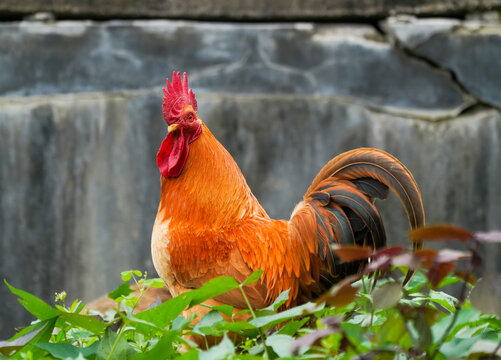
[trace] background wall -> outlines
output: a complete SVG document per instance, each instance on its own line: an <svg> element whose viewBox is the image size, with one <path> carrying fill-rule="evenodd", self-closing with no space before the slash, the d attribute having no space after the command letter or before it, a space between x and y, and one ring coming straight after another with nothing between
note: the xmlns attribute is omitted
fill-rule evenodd
<svg viewBox="0 0 501 360"><path fill-rule="evenodd" d="M377 147L393 153L411 169L422 191L428 223L452 222L474 230L500 229L501 225L501 28L496 13L468 15L501 5L499 1L454 1L455 7L446 2L420 1L419 6L408 0L390 7L385 1L375 1L363 11L343 1L332 7L311 1L287 7L242 4L237 10L231 2L198 2L187 9L184 2L164 1L162 6L137 8L139 3L115 0L101 6L87 2L3 1L0 8L0 86L0 277L51 302L54 291L66 290L72 298L91 300L118 285L121 270L136 268L154 273L150 253L150 237L159 197L159 176L155 161L156 152L167 130L161 112L161 89L174 70L187 72L199 104L199 114L236 160L259 200L273 218L287 218L317 172L330 158L343 151L362 146ZM13 335L13 327L26 324L29 318L4 285L0 285L0 333L3 338ZM395 196L380 204L391 243L408 243L406 218ZM485 250L489 269L499 268L499 249L493 247ZM397 10L452 18L387 17ZM37 10L52 11L25 19L21 18ZM146 19L156 16L183 18L191 20Z"/></svg>

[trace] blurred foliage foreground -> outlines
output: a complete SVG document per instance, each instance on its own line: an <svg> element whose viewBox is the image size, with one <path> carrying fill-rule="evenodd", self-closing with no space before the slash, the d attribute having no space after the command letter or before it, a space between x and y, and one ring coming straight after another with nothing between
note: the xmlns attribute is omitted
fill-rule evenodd
<svg viewBox="0 0 501 360"><path fill-rule="evenodd" d="M138 270L122 272L124 283L108 295L117 303L116 309L103 314L90 314L79 300L66 307L64 292L56 295L54 307L38 298L5 282L21 304L38 319L8 340L0 342L0 359L212 359L275 359L280 358L319 359L443 359L447 358L488 359L501 358L501 285L494 275L486 274L477 282L473 274L481 273L482 262L477 250L480 243L501 243L501 232L474 233L449 225L439 225L416 230L409 235L417 245L422 241L461 241L464 250L444 249L440 250L426 249L410 252L399 246L377 250L352 246L335 249L336 255L344 262L369 259L363 273L343 280L314 303L309 303L283 311L281 307L288 298L288 292L282 293L271 306L264 309L246 309L250 321L235 321L231 305L215 306L196 325L181 315L183 311L232 289L240 289L245 297L245 285L258 281L263 272L256 271L241 285L230 277L215 278L199 289L188 292L138 313L134 311L136 304L149 287L163 287L161 279L148 279ZM450 285L457 287L458 298L439 290ZM410 282L404 286L402 272L417 271ZM202 347L193 342L188 335L197 335ZM139 296L129 288L132 281L139 289Z"/></svg>

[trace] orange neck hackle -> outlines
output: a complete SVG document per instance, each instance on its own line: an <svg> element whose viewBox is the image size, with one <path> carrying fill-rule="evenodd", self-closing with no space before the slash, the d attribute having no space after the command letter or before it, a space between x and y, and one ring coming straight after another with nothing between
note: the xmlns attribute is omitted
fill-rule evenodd
<svg viewBox="0 0 501 360"><path fill-rule="evenodd" d="M169 178L161 177L161 197L159 210L165 219L169 219L178 224L183 223L187 226L196 227L196 226L216 228L224 226L254 214L266 216L265 212L258 203L248 186L239 168L230 155L212 134L206 126L202 123L202 133L197 140L190 144L190 152L181 174L175 178Z"/></svg>

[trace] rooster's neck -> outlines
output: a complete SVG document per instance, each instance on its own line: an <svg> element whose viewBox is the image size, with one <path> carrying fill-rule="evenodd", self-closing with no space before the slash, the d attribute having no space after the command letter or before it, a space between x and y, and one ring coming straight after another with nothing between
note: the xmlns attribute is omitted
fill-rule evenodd
<svg viewBox="0 0 501 360"><path fill-rule="evenodd" d="M176 178L167 178L161 177L161 197L159 210L166 220L170 220L192 226L196 224L214 227L219 227L234 223L249 216L268 216L259 204L248 186L238 166L230 155L211 133L204 124L201 136L190 145L188 158L180 176Z"/></svg>

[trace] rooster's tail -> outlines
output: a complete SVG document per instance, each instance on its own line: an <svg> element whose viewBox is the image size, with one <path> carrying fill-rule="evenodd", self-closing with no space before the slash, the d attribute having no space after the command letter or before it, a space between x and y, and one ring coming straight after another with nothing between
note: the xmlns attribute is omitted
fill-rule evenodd
<svg viewBox="0 0 501 360"><path fill-rule="evenodd" d="M386 245L386 237L381 217L374 204L375 198L386 199L390 188L397 196L405 209L411 229L424 226L425 220L424 211L420 191L410 171L396 158L380 149L362 148L346 152L336 157L326 164L313 181L302 201L296 208L289 222L290 242L306 241L310 250L310 257L319 257L323 265L319 269L311 268L310 273L314 279L318 278L322 289L328 288L340 279L357 272L362 263L341 263L332 250L332 245L357 245L378 248ZM415 243L414 248L420 248L421 244ZM406 281L413 275L409 272Z"/></svg>

